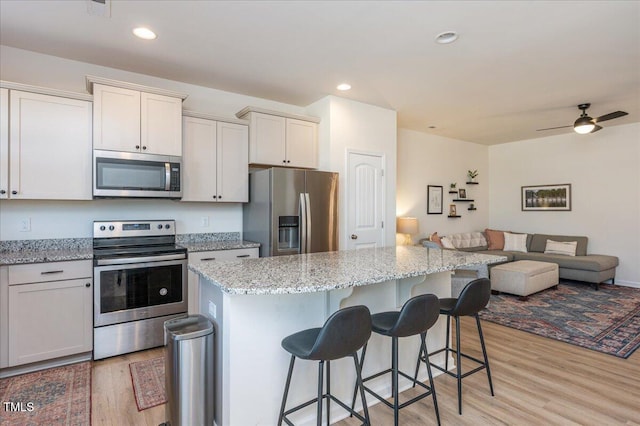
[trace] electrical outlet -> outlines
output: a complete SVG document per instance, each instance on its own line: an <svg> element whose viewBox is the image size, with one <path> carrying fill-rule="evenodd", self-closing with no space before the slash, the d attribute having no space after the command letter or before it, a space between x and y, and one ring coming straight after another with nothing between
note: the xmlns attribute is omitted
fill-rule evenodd
<svg viewBox="0 0 640 426"><path fill-rule="evenodd" d="M209 217L207 216L201 218L201 226L205 228L209 227Z"/></svg>
<svg viewBox="0 0 640 426"><path fill-rule="evenodd" d="M209 315L214 319L216 319L217 313L217 308L215 304L211 301L209 301L208 306Z"/></svg>
<svg viewBox="0 0 640 426"><path fill-rule="evenodd" d="M20 232L30 232L31 230L31 219L29 218L25 218L20 220Z"/></svg>

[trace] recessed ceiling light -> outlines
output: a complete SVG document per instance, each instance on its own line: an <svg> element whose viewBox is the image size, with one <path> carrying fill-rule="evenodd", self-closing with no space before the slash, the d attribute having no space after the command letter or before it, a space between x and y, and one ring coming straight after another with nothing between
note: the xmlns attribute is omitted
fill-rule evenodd
<svg viewBox="0 0 640 426"><path fill-rule="evenodd" d="M448 44L453 42L457 40L458 36L457 32L453 31L446 31L437 35L435 39L436 43L441 44Z"/></svg>
<svg viewBox="0 0 640 426"><path fill-rule="evenodd" d="M347 83L342 83L337 86L337 89L341 91L346 91L351 89L351 85Z"/></svg>
<svg viewBox="0 0 640 426"><path fill-rule="evenodd" d="M157 35L151 30L145 27L138 27L133 29L133 34L142 39L148 40L152 40L157 38Z"/></svg>

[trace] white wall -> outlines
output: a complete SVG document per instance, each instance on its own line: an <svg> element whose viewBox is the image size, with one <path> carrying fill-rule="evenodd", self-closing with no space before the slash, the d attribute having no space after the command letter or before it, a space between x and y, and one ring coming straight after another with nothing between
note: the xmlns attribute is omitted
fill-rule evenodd
<svg viewBox="0 0 640 426"><path fill-rule="evenodd" d="M444 235L461 232L483 231L489 222L489 217L488 146L456 140L405 129L398 129L398 168L397 177L398 181L396 215L417 217L419 221L419 234L413 237L414 242L435 232ZM477 211L467 211L468 203L454 203L461 218L448 218L448 207L455 195L447 193L451 182L456 182L458 188L466 188L467 198L473 198ZM443 185L443 215L427 214L427 185ZM478 171L478 185L466 185L467 173L469 169Z"/></svg>
<svg viewBox="0 0 640 426"><path fill-rule="evenodd" d="M395 111L334 96L328 96L307 107L308 113L322 119L319 128L319 161L320 169L334 171L340 173L340 234L339 243L341 248L347 247L348 234L346 225L346 204L345 200L347 168L347 154L349 150L382 154L385 159L385 245L390 246L395 245L396 166L397 146L397 123Z"/></svg>
<svg viewBox="0 0 640 426"><path fill-rule="evenodd" d="M599 132L588 135L568 134L493 146L489 147L490 227L532 233L583 235L589 237L588 252L619 256L620 262L616 276L616 283L640 286L640 123L608 127ZM569 182L572 186L572 212L521 212L521 185L563 184Z"/></svg>
<svg viewBox="0 0 640 426"><path fill-rule="evenodd" d="M98 200L83 202L61 201L11 201L0 201L0 240L81 237L92 237L91 221L102 219L131 219L176 218L178 233L195 232L242 232L242 204L181 203L171 201L133 200ZM50 88L86 93L85 75L92 75L185 93L190 96L183 103L183 108L226 117L235 117L236 112L249 105L298 114L306 114L306 110L301 107L223 91L80 62L3 46L0 50L0 80L15 82ZM19 232L20 219L31 218L33 229L29 232ZM210 227L201 227L201 217L209 216Z"/></svg>

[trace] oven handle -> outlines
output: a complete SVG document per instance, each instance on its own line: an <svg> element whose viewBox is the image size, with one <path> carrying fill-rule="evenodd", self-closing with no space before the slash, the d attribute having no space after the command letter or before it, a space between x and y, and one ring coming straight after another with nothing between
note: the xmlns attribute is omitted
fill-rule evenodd
<svg viewBox="0 0 640 426"><path fill-rule="evenodd" d="M125 258L103 259L97 259L97 265L99 266L140 263L151 262L165 261L172 260L182 260L186 259L186 255L182 254L174 254L170 255L152 256L145 257Z"/></svg>

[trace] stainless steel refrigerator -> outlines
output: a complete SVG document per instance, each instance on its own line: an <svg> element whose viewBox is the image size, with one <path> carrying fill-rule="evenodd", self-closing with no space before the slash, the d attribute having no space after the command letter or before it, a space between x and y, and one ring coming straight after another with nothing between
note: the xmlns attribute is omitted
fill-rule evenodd
<svg viewBox="0 0 640 426"><path fill-rule="evenodd" d="M249 203L243 205L243 239L261 243L260 252L261 257L332 251L338 250L338 173L279 168L252 171L250 175Z"/></svg>

